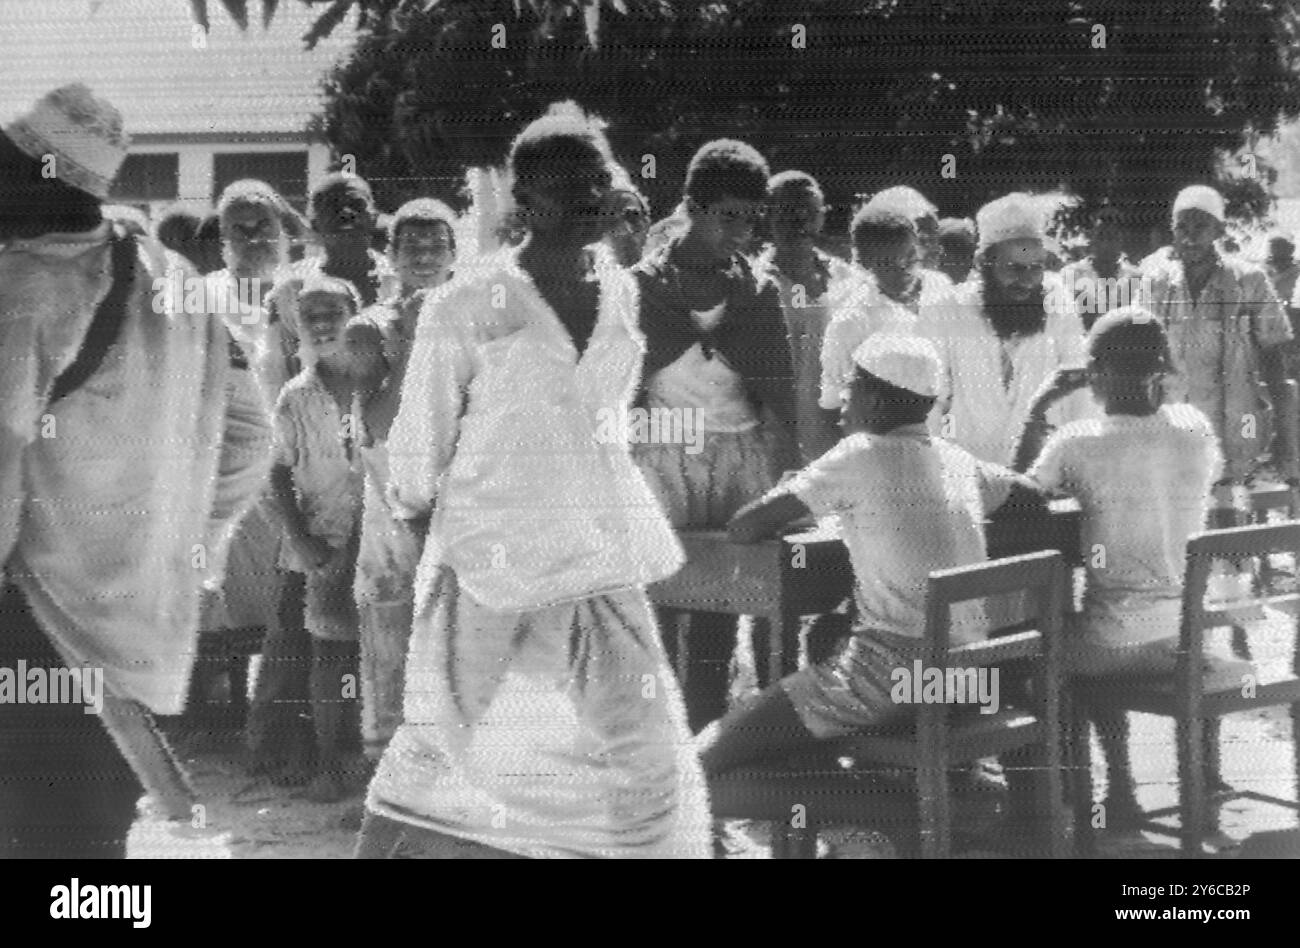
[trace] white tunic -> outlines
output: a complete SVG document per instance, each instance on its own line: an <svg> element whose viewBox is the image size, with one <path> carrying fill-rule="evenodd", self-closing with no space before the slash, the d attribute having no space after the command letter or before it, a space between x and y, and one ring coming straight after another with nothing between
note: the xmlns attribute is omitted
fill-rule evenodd
<svg viewBox="0 0 1300 948"><path fill-rule="evenodd" d="M1049 306L1043 331L1027 337L1000 340L983 314L981 281L971 280L956 289L956 305L944 311L942 321L929 323L925 333L939 347L943 365L939 403L932 419L932 428L984 461L1010 466L1013 453L1035 394L1059 367L1082 367L1085 362L1084 335L1081 321L1071 305ZM1089 392L1080 391L1058 402L1048 411L1048 421L1055 426L1096 414L1096 405ZM1044 287L1048 301L1062 298L1050 282Z"/></svg>
<svg viewBox="0 0 1300 948"><path fill-rule="evenodd" d="M416 609L427 603L428 590L439 565L452 566L464 590L484 605L500 609L528 609L652 582L675 572L683 560L680 546L622 439L601 438L611 419L622 416L636 388L645 342L637 326L637 286L631 275L610 264L602 267L598 321L580 360L568 332L517 263L514 251L483 259L429 296L423 309L402 392L401 407L390 434L391 493L398 511L434 513L417 580Z"/></svg>

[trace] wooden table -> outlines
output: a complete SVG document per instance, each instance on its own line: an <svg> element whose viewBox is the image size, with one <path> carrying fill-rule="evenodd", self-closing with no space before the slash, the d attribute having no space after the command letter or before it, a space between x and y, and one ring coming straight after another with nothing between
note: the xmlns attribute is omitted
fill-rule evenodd
<svg viewBox="0 0 1300 948"><path fill-rule="evenodd" d="M765 685L796 669L801 618L830 612L852 594L853 575L847 550L832 527L823 526L755 544L730 543L723 530L683 531L679 537L686 552L687 564L675 575L648 587L649 596L656 606L676 610L676 671L684 687L689 671L689 611L755 616L762 621L767 640L766 661L760 655L759 681ZM1080 562L1078 505L1072 501L1056 501L1048 514L1027 518L997 518L985 524L990 559L1059 548L1073 564Z"/></svg>

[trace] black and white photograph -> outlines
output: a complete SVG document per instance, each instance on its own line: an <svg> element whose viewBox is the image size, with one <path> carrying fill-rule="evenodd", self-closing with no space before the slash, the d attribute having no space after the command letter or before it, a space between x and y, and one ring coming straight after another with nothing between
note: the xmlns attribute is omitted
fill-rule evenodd
<svg viewBox="0 0 1300 948"><path fill-rule="evenodd" d="M1100 919L1250 920L1245 863L1300 855L1300 0L0 0L0 859L57 861L49 918L150 920L147 893L112 893L110 863L233 860L898 860L1053 860L1126 872L1088 890Z"/></svg>

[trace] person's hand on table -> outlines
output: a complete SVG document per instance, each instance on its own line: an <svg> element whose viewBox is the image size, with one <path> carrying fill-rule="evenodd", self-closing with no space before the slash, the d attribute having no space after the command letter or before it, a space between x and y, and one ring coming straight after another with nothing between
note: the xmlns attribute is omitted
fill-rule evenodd
<svg viewBox="0 0 1300 948"><path fill-rule="evenodd" d="M290 543L295 555L307 570L316 571L324 569L329 563L333 556L334 551L323 538L312 535L300 535L291 538Z"/></svg>

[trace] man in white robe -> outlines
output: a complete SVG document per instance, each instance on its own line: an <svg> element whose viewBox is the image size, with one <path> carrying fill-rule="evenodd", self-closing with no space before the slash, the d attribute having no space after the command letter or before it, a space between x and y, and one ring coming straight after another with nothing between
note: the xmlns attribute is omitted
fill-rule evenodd
<svg viewBox="0 0 1300 948"><path fill-rule="evenodd" d="M27 669L29 686L32 671L81 673L81 702L31 690L0 702L0 857L123 857L143 778L150 787L166 754L152 739L147 715L180 713L195 652L200 588L213 580L234 525L264 481L269 463L270 428L256 386L231 371L227 330L204 312L184 313L184 296L168 290L168 269L193 277L181 259L113 228L99 210L128 147L117 110L79 83L52 91L0 135L0 394L0 555L5 583L0 611L0 669ZM84 682L102 683L90 696Z"/></svg>

